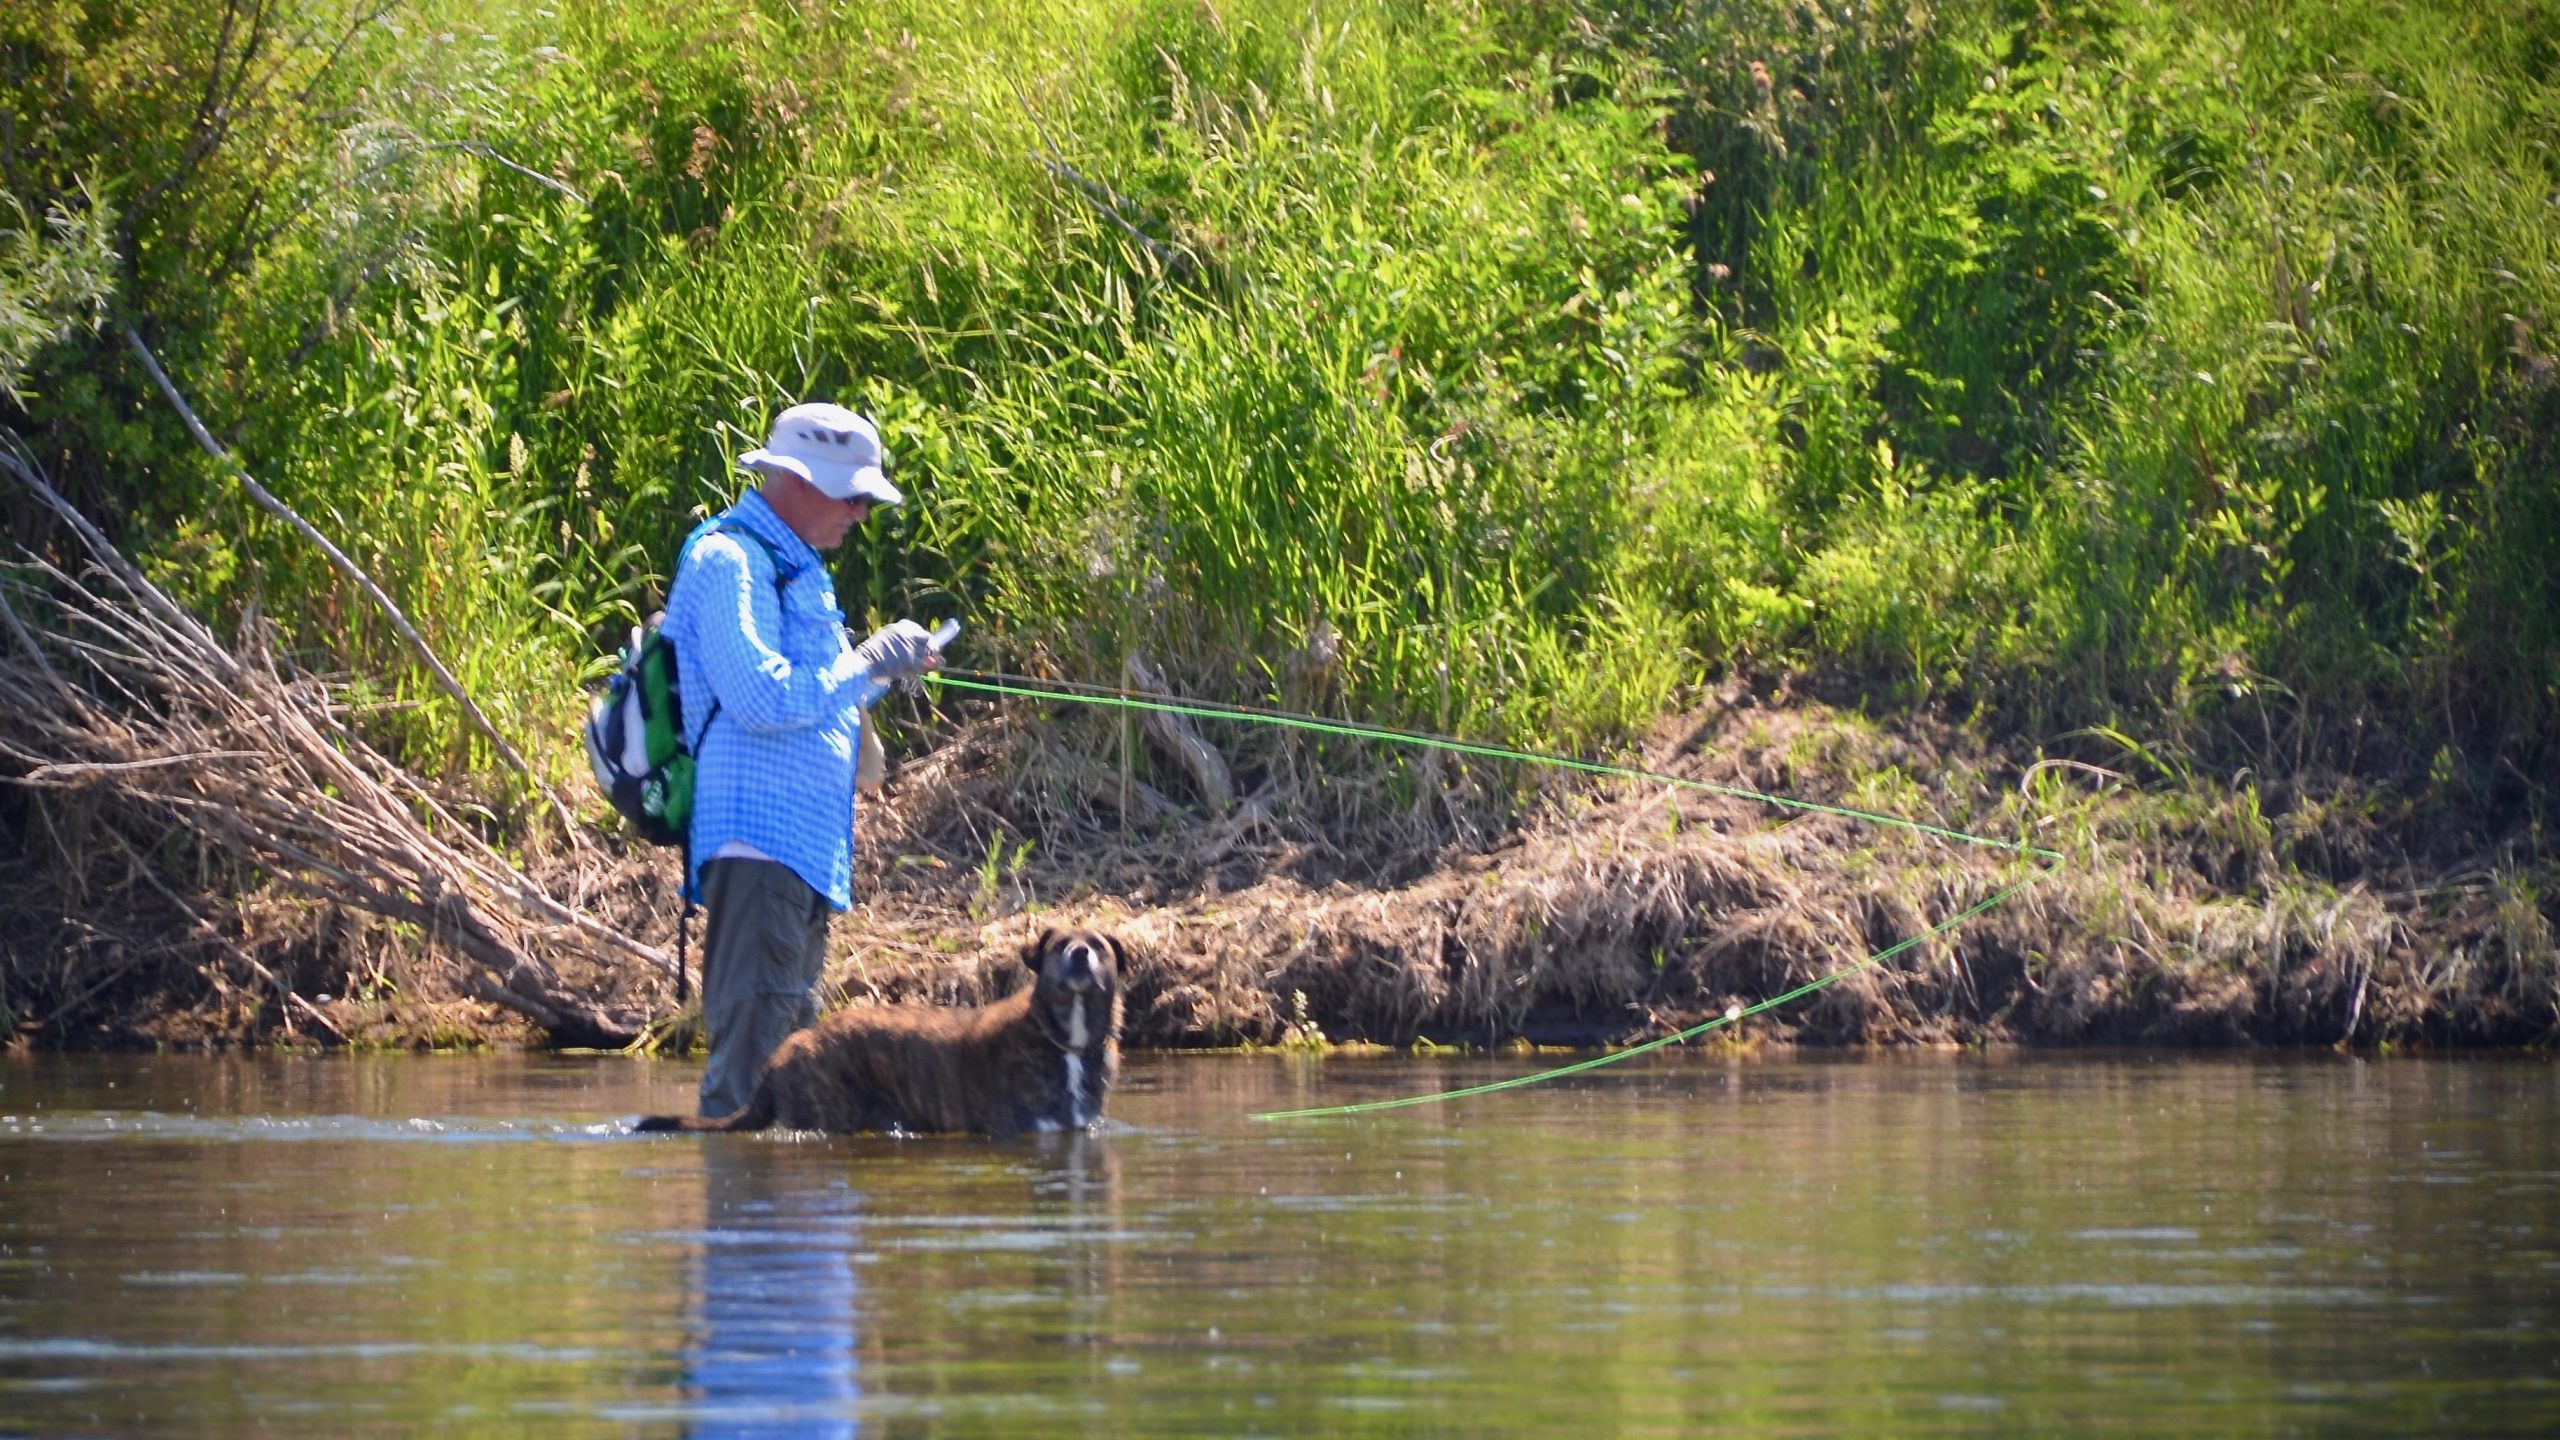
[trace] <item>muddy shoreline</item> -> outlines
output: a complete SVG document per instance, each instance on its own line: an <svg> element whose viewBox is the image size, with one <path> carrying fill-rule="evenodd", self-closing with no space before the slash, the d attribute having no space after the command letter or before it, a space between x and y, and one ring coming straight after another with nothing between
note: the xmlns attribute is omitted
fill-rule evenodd
<svg viewBox="0 0 2560 1440"><path fill-rule="evenodd" d="M2057 860L1729 794L1548 777L1491 811L1416 804L1373 829L1412 831L1362 849L1306 818L1324 807L1270 782L1224 817L1159 790L1143 826L1092 807L1051 737L1011 716L967 725L901 772L865 815L859 907L837 922L827 1001L979 1003L1014 983L1013 950L1041 924L1109 926L1132 946L1128 1044L1143 1047L1314 1045L1601 1046L1649 1040L1846 970L1818 991L1708 1037L1739 1046L2067 1045L2521 1047L2560 1037L2560 880L2520 836L2419 858L2391 834L2389 793L2344 778L2274 787L2157 783L2097 761L2011 754L1916 720L1886 726L1814 701L1744 695L1662 726L1640 758L1647 767L1704 783L1877 813L2038 848ZM201 957L127 962L70 1017L17 1015L12 1044L33 1048L461 1047L542 1043L520 1016L442 986L416 931L273 889L192 900ZM671 852L594 849L534 867L556 894L670 952L678 913ZM665 976L632 967L576 977L598 997L653 1016L644 1045L680 1050L696 1037ZM1865 962L2023 881L2020 893L1877 964ZM22 948L74 933L77 916L10 927ZM239 985L212 957L246 949L272 985Z"/></svg>

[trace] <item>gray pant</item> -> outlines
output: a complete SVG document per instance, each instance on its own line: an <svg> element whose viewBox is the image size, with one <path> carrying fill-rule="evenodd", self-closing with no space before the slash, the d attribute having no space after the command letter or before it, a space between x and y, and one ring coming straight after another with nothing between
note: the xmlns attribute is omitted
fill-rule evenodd
<svg viewBox="0 0 2560 1440"><path fill-rule="evenodd" d="M709 1062L700 1087L699 1115L719 1119L743 1107L752 1096L766 1058L786 1036L816 1019L816 990L825 958L831 910L824 898L786 865L768 860L733 858L708 861L701 867L701 888L709 916L702 961L703 1014L710 1036Z"/></svg>

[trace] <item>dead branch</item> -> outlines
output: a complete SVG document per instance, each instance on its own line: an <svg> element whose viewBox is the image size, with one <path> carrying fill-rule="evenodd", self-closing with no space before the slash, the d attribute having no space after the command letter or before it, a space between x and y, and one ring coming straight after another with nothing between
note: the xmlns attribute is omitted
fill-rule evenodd
<svg viewBox="0 0 2560 1440"><path fill-rule="evenodd" d="M1190 271L1192 258L1187 251L1158 240L1129 218L1127 212L1135 207L1110 187L1087 176L1067 162L1048 129L1020 87L1008 73L1007 81L1040 136L1047 156L1037 157L1053 176L1072 183L1088 202L1117 228L1141 247L1162 273L1179 279Z"/></svg>
<svg viewBox="0 0 2560 1440"><path fill-rule="evenodd" d="M1155 238L1127 217L1117 194L1108 187L1090 178L1062 159L1045 158L1041 161L1054 175L1073 184L1089 203L1125 235L1140 245L1163 272L1179 277L1187 272L1186 254Z"/></svg>
<svg viewBox="0 0 2560 1440"><path fill-rule="evenodd" d="M1180 716L1161 710L1152 709L1142 712L1146 733L1175 758L1213 811L1223 816L1233 805L1233 788L1230 770L1222 754ZM1129 683L1134 689L1154 695L1170 694L1163 679L1140 653L1132 650L1123 661Z"/></svg>
<svg viewBox="0 0 2560 1440"><path fill-rule="evenodd" d="M456 989L526 1016L562 1044L625 1045L643 1033L648 1016L605 1009L553 963L572 960L593 977L635 959L672 978L670 958L555 899L448 812L427 786L349 731L339 717L344 701L327 684L280 659L254 621L234 650L147 580L30 467L1 452L0 463L77 533L92 563L78 576L34 555L0 580L0 594L14 590L9 633L17 644L0 650L0 752L19 772L0 779L29 789L78 792L100 799L128 830L155 835L175 828L250 863L290 890L417 927L449 962ZM275 973L240 955L288 1011L328 1024Z"/></svg>
<svg viewBox="0 0 2560 1440"><path fill-rule="evenodd" d="M209 432L131 325L121 326L124 338L158 389L179 414L191 437L218 463L226 467L256 504L285 522L321 550L332 566L376 604L437 683L461 710L469 723L490 741L507 764L550 803L564 834L574 838L580 833L565 806L535 774L527 761L494 725L397 604L344 551L254 478Z"/></svg>

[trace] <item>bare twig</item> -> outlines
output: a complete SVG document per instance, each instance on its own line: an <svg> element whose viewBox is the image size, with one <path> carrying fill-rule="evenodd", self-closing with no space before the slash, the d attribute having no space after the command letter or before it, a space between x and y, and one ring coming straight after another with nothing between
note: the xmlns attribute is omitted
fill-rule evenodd
<svg viewBox="0 0 2560 1440"><path fill-rule="evenodd" d="M1142 723L1150 737L1168 751L1190 777L1201 796L1217 814L1225 815L1233 805L1233 785L1229 768L1222 754L1182 717L1165 711L1152 709L1145 712ZM1141 654L1132 650L1123 661L1131 685L1137 690L1158 695L1171 693L1162 678Z"/></svg>
<svg viewBox="0 0 2560 1440"><path fill-rule="evenodd" d="M565 834L576 838L578 830L564 803L535 775L529 763L499 731L396 603L337 545L262 485L211 435L133 328L124 324L122 334L160 392L178 412L190 434L213 459L227 467L256 504L291 526L322 551L333 567L374 602L474 728L487 737L504 760L551 806Z"/></svg>
<svg viewBox="0 0 2560 1440"><path fill-rule="evenodd" d="M1188 252L1154 238L1124 213L1132 206L1108 186L1090 178L1068 163L1025 93L1008 72L1006 79L1049 153L1040 161L1054 176L1071 182L1103 216L1142 247L1164 273L1177 276L1187 273L1193 262Z"/></svg>
<svg viewBox="0 0 2560 1440"><path fill-rule="evenodd" d="M2069 770L2099 778L2112 784L2126 784L2126 777L2119 772L2082 761L2059 758L2046 758L2031 764L2021 775L2018 788L2022 794L2028 793L2035 778L2047 770Z"/></svg>
<svg viewBox="0 0 2560 1440"><path fill-rule="evenodd" d="M1045 157L1041 161L1053 174L1072 183L1100 213L1126 235L1138 243L1165 273L1179 276L1189 268L1186 253L1155 238L1127 217L1115 192L1108 187L1086 176L1061 158Z"/></svg>
<svg viewBox="0 0 2560 1440"><path fill-rule="evenodd" d="M251 862L286 889L414 925L456 962L448 973L456 989L527 1016L563 1044L622 1045L645 1031L646 1015L612 1012L562 977L545 953L577 958L603 976L636 959L671 977L668 958L550 896L450 813L421 782L356 737L336 718L341 699L324 683L286 668L253 625L235 653L151 584L25 464L0 451L0 467L30 485L79 535L95 566L79 578L37 555L22 560L18 593L42 606L20 606L13 649L0 649L0 756L23 768L14 784L98 796L112 825L155 844L172 829ZM289 1012L336 1033L327 1018L244 954Z"/></svg>
<svg viewBox="0 0 2560 1440"><path fill-rule="evenodd" d="M258 758L260 752L232 750L173 754L122 762L50 763L38 766L22 777L13 777L22 783L64 785L86 776L171 766L192 766L215 760L241 758Z"/></svg>

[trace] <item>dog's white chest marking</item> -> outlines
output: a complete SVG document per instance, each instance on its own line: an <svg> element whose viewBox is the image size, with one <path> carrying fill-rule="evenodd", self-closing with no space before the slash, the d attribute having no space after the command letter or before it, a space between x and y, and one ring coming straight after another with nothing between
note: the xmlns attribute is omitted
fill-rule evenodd
<svg viewBox="0 0 2560 1440"><path fill-rule="evenodd" d="M1089 1037L1085 1008L1081 1003L1070 1008L1067 1039L1069 1051L1082 1051L1088 1046ZM1077 1073L1080 1063L1075 1055L1070 1054L1071 1076Z"/></svg>
<svg viewBox="0 0 2560 1440"><path fill-rule="evenodd" d="M1085 1109L1084 1084L1085 1061L1080 1054L1070 1051L1064 1055L1065 1080L1069 1098L1068 1111L1072 1124L1079 1128L1091 1123ZM1082 1024L1079 1011L1078 1029Z"/></svg>

